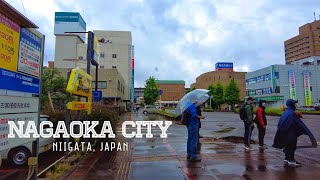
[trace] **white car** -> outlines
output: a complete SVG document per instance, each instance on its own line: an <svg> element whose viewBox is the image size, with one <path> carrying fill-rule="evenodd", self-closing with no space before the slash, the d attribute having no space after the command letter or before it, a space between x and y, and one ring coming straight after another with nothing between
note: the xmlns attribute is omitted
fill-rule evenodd
<svg viewBox="0 0 320 180"><path fill-rule="evenodd" d="M32 142L30 142L28 143L19 145L10 149L7 149L0 152L0 157L3 159L7 159L14 163L15 165L19 166L23 165L27 163L28 159L31 155L32 151ZM47 151L52 148L52 143L53 145L54 139L52 138L41 138L40 136L39 141L39 154L44 152ZM40 118L40 122L49 120L49 116L45 115L41 115Z"/></svg>

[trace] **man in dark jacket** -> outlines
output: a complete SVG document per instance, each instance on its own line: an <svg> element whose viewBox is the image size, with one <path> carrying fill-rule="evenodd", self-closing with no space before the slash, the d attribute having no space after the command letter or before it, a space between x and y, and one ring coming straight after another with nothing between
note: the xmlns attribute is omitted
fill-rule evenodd
<svg viewBox="0 0 320 180"><path fill-rule="evenodd" d="M297 101L290 99L286 102L287 107L286 111L282 114L278 123L278 129L275 136L274 143L273 147L282 149L283 147L283 151L285 154L285 158L284 162L288 164L289 166L296 167L301 166L301 163L297 162L294 157L296 148L297 148L297 138L303 134L308 135L312 143L312 146L315 147L317 146L317 143L312 133L311 132L303 122L296 114L295 111L296 109L295 104L299 101Z"/></svg>
<svg viewBox="0 0 320 180"><path fill-rule="evenodd" d="M251 97L248 97L247 101L245 105L246 117L244 121L245 130L244 141L245 147L245 151L249 151L254 149L250 146L250 144L252 132L254 128L253 113L253 100L255 100Z"/></svg>
<svg viewBox="0 0 320 180"><path fill-rule="evenodd" d="M259 147L262 149L266 149L267 147L264 143L264 138L266 130L267 122L265 112L265 100L259 100L259 106L256 113L256 117L258 122L257 123L257 127L259 131Z"/></svg>
<svg viewBox="0 0 320 180"><path fill-rule="evenodd" d="M201 161L201 159L197 157L197 153L198 135L199 127L198 129L199 123L199 119L203 119L206 117L202 116L198 116L196 110L195 104L190 104L192 105L186 105L188 106L187 111L189 113L188 120L189 118L189 123L187 126L188 131L187 148L187 159L193 161Z"/></svg>

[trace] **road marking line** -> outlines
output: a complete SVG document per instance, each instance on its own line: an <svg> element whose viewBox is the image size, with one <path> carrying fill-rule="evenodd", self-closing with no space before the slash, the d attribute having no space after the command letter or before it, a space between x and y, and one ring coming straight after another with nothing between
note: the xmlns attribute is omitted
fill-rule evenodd
<svg viewBox="0 0 320 180"><path fill-rule="evenodd" d="M118 180L119 174L121 170L123 163L121 161L120 166L117 173L116 179Z"/></svg>

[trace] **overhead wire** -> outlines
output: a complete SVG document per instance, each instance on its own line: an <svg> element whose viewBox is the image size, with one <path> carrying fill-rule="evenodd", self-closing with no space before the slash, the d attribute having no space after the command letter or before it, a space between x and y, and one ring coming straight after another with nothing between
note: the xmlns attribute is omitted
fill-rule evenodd
<svg viewBox="0 0 320 180"><path fill-rule="evenodd" d="M27 16L26 13L24 5L23 0L20 0L24 11L25 16Z"/></svg>

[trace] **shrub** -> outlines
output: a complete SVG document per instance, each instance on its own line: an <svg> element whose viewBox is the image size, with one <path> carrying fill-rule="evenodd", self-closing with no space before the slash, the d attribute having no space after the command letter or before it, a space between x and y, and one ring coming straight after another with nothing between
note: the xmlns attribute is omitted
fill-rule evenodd
<svg viewBox="0 0 320 180"><path fill-rule="evenodd" d="M58 164L54 167L54 169L46 173L46 175L47 177L52 179L55 180L56 180L61 176L72 167L71 166L69 163L65 162L62 162Z"/></svg>

